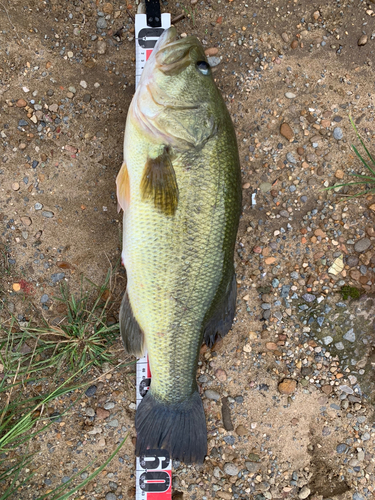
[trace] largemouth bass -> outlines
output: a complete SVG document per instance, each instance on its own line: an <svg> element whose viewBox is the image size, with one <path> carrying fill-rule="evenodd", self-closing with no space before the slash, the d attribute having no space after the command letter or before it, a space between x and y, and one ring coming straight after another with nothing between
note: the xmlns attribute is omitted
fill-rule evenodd
<svg viewBox="0 0 375 500"><path fill-rule="evenodd" d="M202 341L212 346L217 336L223 336L231 329L236 303L236 285L233 254L241 207L241 190L239 158L234 128L222 97L216 86L203 49L197 38L191 36L177 41L176 29L171 27L161 36L144 68L141 79L128 111L124 143L124 162L117 178L117 192L119 204L123 209L123 261L127 274L127 287L120 310L120 329L126 352L139 356L147 348L152 376L151 387L136 411L136 454L140 455L150 448L162 448L168 450L172 458L189 463L202 463L207 451L207 440L205 416L196 381L197 362Z"/></svg>

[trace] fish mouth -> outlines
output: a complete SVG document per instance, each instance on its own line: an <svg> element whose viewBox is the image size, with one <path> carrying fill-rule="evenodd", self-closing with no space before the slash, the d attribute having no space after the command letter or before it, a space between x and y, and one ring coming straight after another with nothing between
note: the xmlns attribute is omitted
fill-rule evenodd
<svg viewBox="0 0 375 500"><path fill-rule="evenodd" d="M155 46L155 61L158 68L164 73L169 75L176 74L188 66L192 62L191 53L195 48L201 47L196 37L190 36L181 39L177 39L177 30L173 27L168 28L170 29L165 30Z"/></svg>

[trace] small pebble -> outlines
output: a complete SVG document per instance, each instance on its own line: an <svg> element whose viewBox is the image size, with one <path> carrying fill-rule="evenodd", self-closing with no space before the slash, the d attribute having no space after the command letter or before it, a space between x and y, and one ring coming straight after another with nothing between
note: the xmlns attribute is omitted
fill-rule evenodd
<svg viewBox="0 0 375 500"><path fill-rule="evenodd" d="M87 397L90 397L94 396L97 390L97 386L93 385L89 387L85 392L85 393Z"/></svg>
<svg viewBox="0 0 375 500"><path fill-rule="evenodd" d="M235 476L238 474L239 470L238 466L233 463L229 462L227 462L226 464L225 462L223 469L226 474L231 476Z"/></svg>
<svg viewBox="0 0 375 500"><path fill-rule="evenodd" d="M336 127L333 132L333 137L337 140L341 140L343 137L343 132L341 128L340 127Z"/></svg>
<svg viewBox="0 0 375 500"><path fill-rule="evenodd" d="M211 56L207 57L207 59L208 62L211 67L215 67L219 65L221 62L221 58L217 56Z"/></svg>

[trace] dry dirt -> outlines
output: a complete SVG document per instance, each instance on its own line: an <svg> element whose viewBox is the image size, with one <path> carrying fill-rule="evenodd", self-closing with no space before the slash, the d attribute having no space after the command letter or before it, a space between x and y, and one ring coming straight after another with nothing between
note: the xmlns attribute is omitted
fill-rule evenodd
<svg viewBox="0 0 375 500"><path fill-rule="evenodd" d="M344 500L374 498L374 434L370 388L363 397L354 387L349 402L338 389L350 372L360 379L360 356L372 381L374 330L370 320L365 348L352 362L332 346L332 353L308 320L309 299L301 298L309 292L334 308L341 297L336 293L344 283L371 295L375 288L374 227L373 196L338 202L345 190L336 195L322 191L323 187L347 180L352 168L362 171L349 145L357 142L347 116L350 111L369 147L374 136L374 83L375 3L352 0L323 2L270 0L254 2L205 0L193 4L165 2L161 10L176 16L184 12L187 17L176 25L180 33L196 34L207 48L217 47L221 62L213 70L237 129L243 177L243 209L236 254L239 295L237 320L230 334L211 351L203 349L198 372L208 421L210 457L201 469L175 464L174 491L183 492L183 499L335 498ZM134 30L131 16L137 11L134 3L90 1L2 0L0 7L0 125L2 146L0 168L0 247L2 251L0 320L7 324L11 312L20 322L44 317L53 323L65 314L54 297L62 280L77 293L83 276L102 284L109 268L119 262L121 247L121 218L117 211L114 182L122 161L122 143L127 110L135 88ZM128 431L130 436L116 459L77 498L134 499L134 367L115 371L96 384L98 391L52 425L51 431L35 440L34 480L14 498L36 498L92 461L89 471L104 461ZM296 390L287 395L279 394L278 385L283 378L299 381ZM115 299L120 299L127 279L120 268L116 273ZM222 422L222 401L227 396L234 431ZM345 267L337 277L327 270L342 253ZM98 12L105 12L107 28L97 29ZM291 126L290 140L279 133L283 122ZM371 245L357 252L355 244L367 237ZM238 474L232 476L224 471L225 463L235 465ZM67 397L52 409L60 412L70 404ZM344 454L336 452L339 443L348 443ZM203 392L211 389L219 395L219 401ZM333 132L339 126L344 138L335 139ZM268 309L270 303L279 316L264 314ZM125 359L119 342L115 357ZM87 408L94 409L94 416L87 416ZM113 36L123 26L120 39ZM283 295L282 286L293 287Z"/></svg>

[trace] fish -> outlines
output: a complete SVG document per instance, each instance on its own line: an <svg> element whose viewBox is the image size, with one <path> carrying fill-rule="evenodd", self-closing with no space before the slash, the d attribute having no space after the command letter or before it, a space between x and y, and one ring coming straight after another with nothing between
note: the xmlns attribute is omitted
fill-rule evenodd
<svg viewBox="0 0 375 500"><path fill-rule="evenodd" d="M152 377L150 387L136 411L135 424L137 435L135 452L138 457L151 449L165 449L173 459L187 463L203 463L207 450L207 435L205 414L196 379L199 354L203 342L210 346L231 329L235 313L237 286L234 263L234 250L241 211L242 193L239 155L234 126L201 44L195 36L178 39L176 29L172 27L163 32L145 66L128 111L125 130L123 163L116 180L119 208L123 210L123 240L122 259L127 275L127 284L119 312L120 333L127 353L140 357L147 349Z"/></svg>

